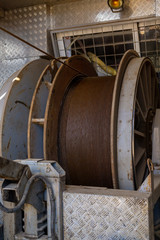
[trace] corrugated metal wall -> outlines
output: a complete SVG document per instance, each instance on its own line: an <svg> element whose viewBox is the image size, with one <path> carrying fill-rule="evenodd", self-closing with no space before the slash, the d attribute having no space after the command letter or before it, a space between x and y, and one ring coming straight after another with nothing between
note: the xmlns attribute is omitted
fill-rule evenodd
<svg viewBox="0 0 160 240"><path fill-rule="evenodd" d="M113 20L131 19L152 16L160 16L160 0L131 0L125 1L124 11L120 13L112 13L107 4L107 0L81 0L77 1L62 3L53 5L48 5L44 4L5 11L5 17L0 19L0 25L23 38L33 44L46 51L48 51L48 42L50 37L46 30L52 30L60 28L65 28L75 26L105 22ZM0 31L0 85L14 72L23 66L27 62L40 56L42 54L30 47L29 47L10 36Z"/></svg>

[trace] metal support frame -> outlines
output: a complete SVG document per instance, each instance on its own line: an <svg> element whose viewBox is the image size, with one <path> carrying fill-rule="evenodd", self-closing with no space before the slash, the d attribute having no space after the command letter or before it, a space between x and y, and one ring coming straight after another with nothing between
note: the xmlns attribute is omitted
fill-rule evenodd
<svg viewBox="0 0 160 240"><path fill-rule="evenodd" d="M29 159L25 160L16 160L16 162L22 163L28 165L33 175L37 173L41 174L49 179L52 184L55 198L55 212L51 211L47 192L45 195L45 199L47 203L47 213L48 235L37 235L38 230L44 230L36 228L41 221L38 217L39 213L36 208L27 202L24 205L24 232L22 232L22 217L21 212L18 212L10 214L4 214L4 239L26 240L34 237L34 238L43 240L52 239L50 228L51 213L55 215L55 232L56 238L60 240L65 239L81 239L85 235L84 239L105 239L112 239L117 238L122 239L154 239L154 211L157 211L156 206L160 198L160 172L158 169L153 171L153 166L150 161L150 173L146 179L137 191L122 190L79 186L66 186L66 190L63 192L65 173L58 163L53 161L46 161L34 159ZM16 203L5 202L6 207L14 207ZM33 187L33 190L31 187L31 195L36 195L37 187ZM159 234L159 227L156 231L156 234ZM46 218L42 215L42 219Z"/></svg>
<svg viewBox="0 0 160 240"><path fill-rule="evenodd" d="M124 239L130 240L134 239L145 240L154 240L155 236L160 238L160 196L160 172L159 149L160 124L159 119L160 110L157 108L155 119L153 125L152 145L153 149L153 155L152 153L153 163L148 158L148 164L149 174L137 191L112 189L78 186L67 186L63 194L64 228L64 240L81 239L85 239L89 240L96 239Z"/></svg>
<svg viewBox="0 0 160 240"><path fill-rule="evenodd" d="M40 186L38 191L37 189L40 183L33 185L29 193L31 196L29 204L28 201L24 204L24 226L22 226L23 219L22 221L21 211L17 213L7 214L9 213L4 213L4 239L10 239L10 240L14 239L21 240L33 238L40 239L55 239L53 238L63 239L63 233L62 202L62 195L64 184L65 178L65 174L64 170L60 167L58 163L54 161L46 161L39 159L29 159L25 160L16 160L14 161L23 164L28 165L31 171L32 175L36 174L40 174L47 178L50 182L53 188L55 205L54 210L56 212L51 211L51 207L50 203L48 190L43 193L44 200L46 203L46 210L42 209L40 213L31 203L33 200L33 203L36 203L35 197L37 197L35 193L39 192L44 189ZM55 236L52 235L51 228L51 217L54 213L54 227L53 225ZM14 203L5 201L5 205L10 208L16 205ZM16 191L17 189L16 184L10 185L10 191ZM5 191L9 187L5 186L2 190ZM43 231L46 226L47 228L47 234ZM17 224L17 218L20 221Z"/></svg>
<svg viewBox="0 0 160 240"><path fill-rule="evenodd" d="M159 202L160 192L160 172L152 171L148 176L141 186L138 191L99 188L95 187L71 186L67 186L66 190L63 194L64 228L64 240L81 239L85 239L89 240L94 239L124 239L131 240L133 239L154 240L154 235L159 235L159 230L155 228L155 224L158 219L155 219L154 213L158 210L156 207Z"/></svg>

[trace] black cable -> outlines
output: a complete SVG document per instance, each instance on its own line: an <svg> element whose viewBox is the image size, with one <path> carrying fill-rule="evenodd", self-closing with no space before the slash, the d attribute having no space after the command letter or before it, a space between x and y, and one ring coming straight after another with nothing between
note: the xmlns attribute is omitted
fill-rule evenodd
<svg viewBox="0 0 160 240"><path fill-rule="evenodd" d="M24 204L29 191L29 189L33 181L38 178L39 179L43 181L46 185L48 190L49 196L51 207L51 233L53 237L55 235L54 230L54 217L53 219L54 211L54 200L55 200L53 191L52 186L50 182L47 178L40 174L35 174L29 179L27 183L22 197L18 204L13 208L6 208L0 201L0 210L7 213L14 213L19 210L21 209Z"/></svg>

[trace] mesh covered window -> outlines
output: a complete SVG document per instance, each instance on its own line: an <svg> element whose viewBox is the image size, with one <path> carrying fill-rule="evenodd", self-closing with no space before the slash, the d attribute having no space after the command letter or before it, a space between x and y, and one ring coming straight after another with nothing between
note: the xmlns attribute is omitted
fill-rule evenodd
<svg viewBox="0 0 160 240"><path fill-rule="evenodd" d="M160 70L160 33L160 24L156 24L147 26L146 23L145 25L139 26L138 31L139 29L139 34L140 48L141 56L145 56L150 57L153 62L157 72L159 72Z"/></svg>
<svg viewBox="0 0 160 240"><path fill-rule="evenodd" d="M79 54L87 54L87 52L92 52L108 65L116 69L117 69L120 61L123 55L127 50L132 49L136 50L142 57L145 56L150 57L155 67L157 74L160 80L160 18L149 18L143 19L129 21L110 23L105 24L100 27L95 26L79 28L72 30L67 30L55 32L51 34L53 42L57 42L54 45L54 49L58 49L56 57L62 56L66 56L68 57Z"/></svg>
<svg viewBox="0 0 160 240"><path fill-rule="evenodd" d="M133 41L133 37L132 30L119 30L121 31L108 32L104 32L88 34L71 36L65 36L63 37L63 41L65 49L65 55L68 57L79 54L87 54L88 52L92 52L108 65L114 67L112 68L117 68L121 59L123 55L128 49L132 49L134 48Z"/></svg>

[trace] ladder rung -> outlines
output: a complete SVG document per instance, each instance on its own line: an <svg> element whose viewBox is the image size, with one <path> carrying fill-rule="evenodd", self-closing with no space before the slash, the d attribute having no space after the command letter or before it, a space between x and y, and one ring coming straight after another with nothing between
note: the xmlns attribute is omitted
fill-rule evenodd
<svg viewBox="0 0 160 240"><path fill-rule="evenodd" d="M44 125L44 118L32 118L32 123L34 123L40 125Z"/></svg>

